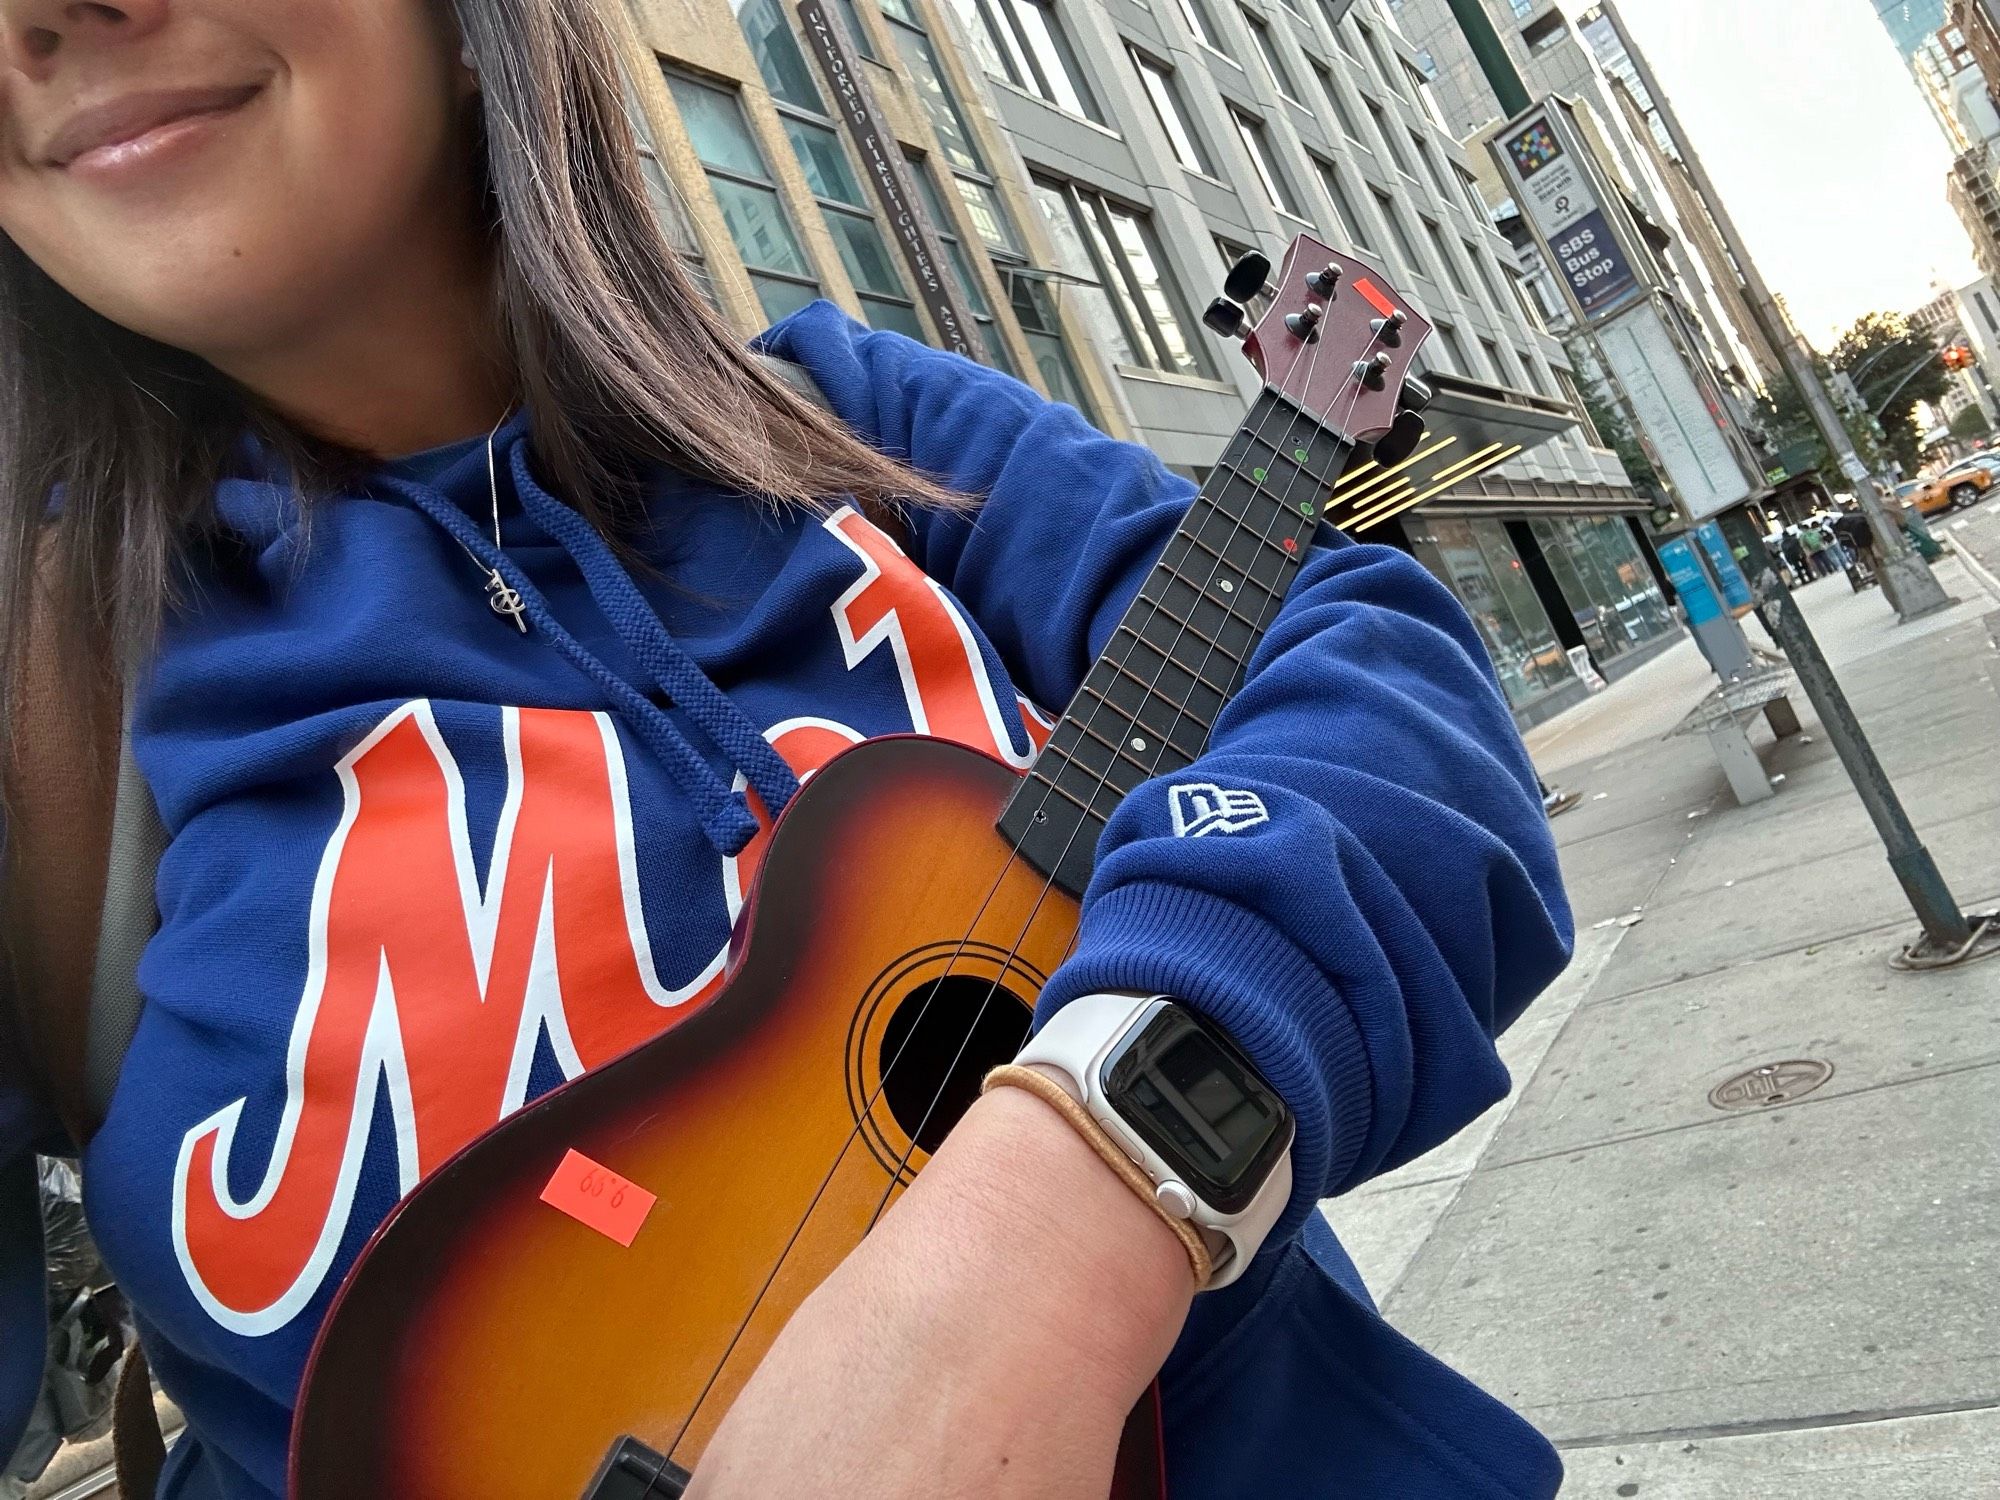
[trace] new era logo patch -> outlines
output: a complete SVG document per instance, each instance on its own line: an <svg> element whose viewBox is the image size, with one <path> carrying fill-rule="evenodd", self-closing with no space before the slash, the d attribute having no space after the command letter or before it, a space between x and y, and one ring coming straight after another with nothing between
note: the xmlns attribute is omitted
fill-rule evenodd
<svg viewBox="0 0 2000 1500"><path fill-rule="evenodd" d="M1215 833L1236 833L1269 821L1269 814L1260 796L1253 792L1224 789L1212 783L1176 784L1169 791L1172 822L1176 837L1201 837Z"/></svg>

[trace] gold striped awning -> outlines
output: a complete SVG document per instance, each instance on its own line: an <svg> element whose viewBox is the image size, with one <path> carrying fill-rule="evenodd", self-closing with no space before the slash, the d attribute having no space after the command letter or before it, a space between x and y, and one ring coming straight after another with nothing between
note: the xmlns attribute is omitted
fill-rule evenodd
<svg viewBox="0 0 2000 1500"><path fill-rule="evenodd" d="M1426 434L1414 452L1397 464L1385 466L1370 460L1348 469L1332 492L1327 507L1328 519L1351 535L1363 535L1391 518L1446 493L1463 489L1480 475L1576 425L1578 420L1562 403L1447 376L1435 376L1436 397L1425 412Z"/></svg>

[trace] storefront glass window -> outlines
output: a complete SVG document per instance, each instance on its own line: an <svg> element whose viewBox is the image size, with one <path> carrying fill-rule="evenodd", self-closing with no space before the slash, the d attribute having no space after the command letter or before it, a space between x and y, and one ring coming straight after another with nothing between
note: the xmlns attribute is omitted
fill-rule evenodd
<svg viewBox="0 0 2000 1500"><path fill-rule="evenodd" d="M1498 522L1433 519L1423 523L1436 550L1432 564L1470 613L1488 650L1509 703L1520 709L1550 691L1573 681L1575 676L1516 553Z"/></svg>
<svg viewBox="0 0 2000 1500"><path fill-rule="evenodd" d="M1678 628L1675 620L1624 521L1605 517L1534 518L1529 524L1600 668L1629 651Z"/></svg>

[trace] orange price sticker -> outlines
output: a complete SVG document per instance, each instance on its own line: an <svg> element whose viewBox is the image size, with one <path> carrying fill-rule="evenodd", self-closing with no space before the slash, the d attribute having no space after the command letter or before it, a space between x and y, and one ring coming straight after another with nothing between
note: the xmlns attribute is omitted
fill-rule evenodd
<svg viewBox="0 0 2000 1500"><path fill-rule="evenodd" d="M654 1195L571 1148L540 1195L542 1201L628 1248L657 1200Z"/></svg>

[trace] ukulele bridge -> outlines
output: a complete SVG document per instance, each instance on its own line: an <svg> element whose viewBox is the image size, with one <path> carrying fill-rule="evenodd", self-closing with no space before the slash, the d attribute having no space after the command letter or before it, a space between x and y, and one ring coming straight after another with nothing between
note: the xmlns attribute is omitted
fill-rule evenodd
<svg viewBox="0 0 2000 1500"><path fill-rule="evenodd" d="M679 1500L691 1479L690 1473L631 1436L621 1436L613 1444L582 1494L582 1500Z"/></svg>

